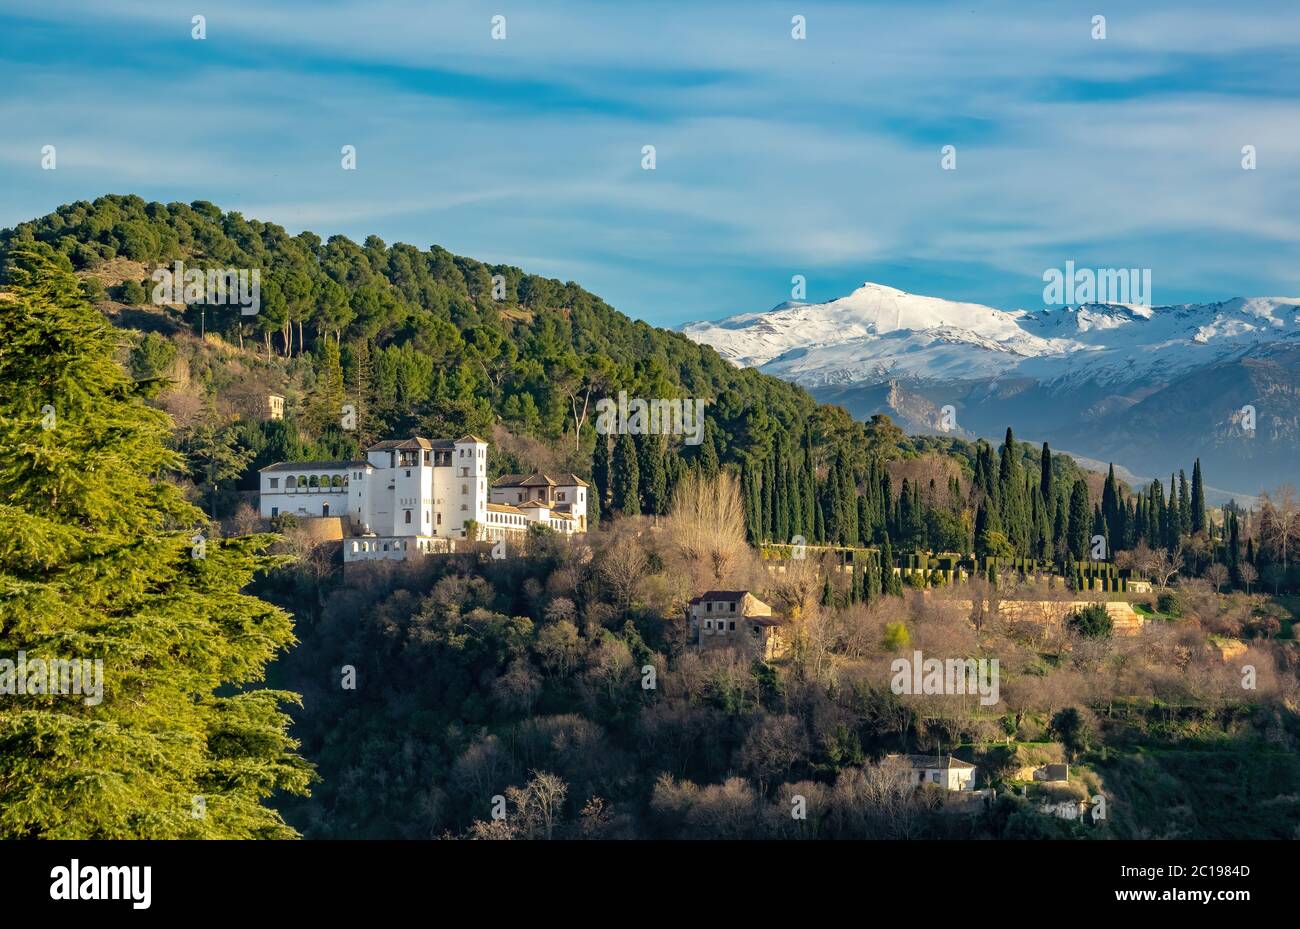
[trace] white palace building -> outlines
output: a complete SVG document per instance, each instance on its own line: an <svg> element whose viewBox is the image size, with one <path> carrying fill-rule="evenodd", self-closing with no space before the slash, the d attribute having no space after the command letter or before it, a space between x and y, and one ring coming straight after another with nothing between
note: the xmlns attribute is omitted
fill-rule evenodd
<svg viewBox="0 0 1300 929"><path fill-rule="evenodd" d="M455 540L467 538L471 523L478 540L497 541L521 536L533 523L567 535L586 531L588 484L576 475L507 475L487 484L487 441L468 434L456 441L415 438L382 441L368 448L365 460L275 463L260 470L260 515L266 519L288 514L300 518L341 517L352 534L343 540L344 561L415 558L430 552L452 551Z"/></svg>

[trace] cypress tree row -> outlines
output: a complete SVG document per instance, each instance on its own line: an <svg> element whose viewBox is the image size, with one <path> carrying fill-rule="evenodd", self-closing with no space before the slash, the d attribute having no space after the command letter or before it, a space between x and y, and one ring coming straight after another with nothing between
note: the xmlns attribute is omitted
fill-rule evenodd
<svg viewBox="0 0 1300 929"><path fill-rule="evenodd" d="M297 834L261 802L277 790L305 795L312 773L287 734L289 719L279 706L299 700L297 694L257 688L270 659L295 642L288 613L242 591L256 574L280 561L263 553L275 537L204 538L205 518L163 476L184 469L182 458L167 447L171 424L165 414L145 406L141 391L114 360L118 340L101 315L86 304L66 259L43 245L18 245L11 254L9 298L0 305L0 543L0 656L13 662L22 650L30 666L27 694L13 693L13 668L0 674L10 692L0 703L0 838L286 838ZM35 692L32 661L102 660L102 696ZM204 798L205 816L193 816L196 797Z"/></svg>

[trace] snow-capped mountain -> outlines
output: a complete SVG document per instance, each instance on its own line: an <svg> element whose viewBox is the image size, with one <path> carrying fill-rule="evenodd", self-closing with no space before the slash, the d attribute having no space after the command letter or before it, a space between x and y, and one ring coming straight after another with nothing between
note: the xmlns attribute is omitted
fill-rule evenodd
<svg viewBox="0 0 1300 929"><path fill-rule="evenodd" d="M963 434L997 436L1010 423L1020 434L1104 460L1124 461L1136 473L1161 474L1202 454L1221 466L1219 482L1252 494L1270 482L1300 480L1300 340L1300 297L1249 297L1212 303L1158 306L1095 304L1030 311L1006 310L908 293L868 282L845 297L819 304L786 303L767 311L684 325L680 331L732 361L802 384L823 400L843 405L858 417L887 411L913 432L935 432L938 425L922 412L953 404ZM1257 428L1245 429L1247 406L1253 408Z"/></svg>
<svg viewBox="0 0 1300 929"><path fill-rule="evenodd" d="M986 306L912 294L868 282L845 297L821 304L786 303L767 312L736 315L717 322L688 323L679 330L693 340L713 346L725 359L813 387L880 381L889 378L932 380L1028 376L1043 382L1086 381L1115 385L1155 376L1164 377L1288 340L1300 342L1300 298L1239 298L1219 303L1157 307L1099 304L1030 311L1005 311Z"/></svg>

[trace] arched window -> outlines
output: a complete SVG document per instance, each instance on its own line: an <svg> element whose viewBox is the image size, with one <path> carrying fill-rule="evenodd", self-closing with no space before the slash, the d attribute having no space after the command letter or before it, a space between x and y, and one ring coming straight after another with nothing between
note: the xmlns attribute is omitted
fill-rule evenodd
<svg viewBox="0 0 1300 929"><path fill-rule="evenodd" d="M319 479L317 475L311 475L309 479L308 486L311 488L315 488L319 487Z"/></svg>
<svg viewBox="0 0 1300 929"><path fill-rule="evenodd" d="M291 475L285 479L285 485L286 489L296 489L296 482L297 480L295 476Z"/></svg>
<svg viewBox="0 0 1300 929"><path fill-rule="evenodd" d="M334 488L340 488L344 486L344 478L340 475L334 475L330 480L331 486Z"/></svg>

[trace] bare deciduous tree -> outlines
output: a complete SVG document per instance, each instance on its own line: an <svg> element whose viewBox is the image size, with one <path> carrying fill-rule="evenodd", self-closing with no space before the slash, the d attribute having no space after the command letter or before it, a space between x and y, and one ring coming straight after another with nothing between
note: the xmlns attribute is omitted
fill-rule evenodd
<svg viewBox="0 0 1300 929"><path fill-rule="evenodd" d="M676 560L698 580L711 586L719 586L745 566L750 552L745 536L744 511L737 483L733 476L724 472L713 477L691 473L684 477L676 487L665 529L671 550Z"/></svg>
<svg viewBox="0 0 1300 929"><path fill-rule="evenodd" d="M546 772L533 772L532 778L522 787L507 787L505 797L514 807L514 825L516 832L530 838L552 839L560 818L564 802L568 792L568 785L561 778Z"/></svg>
<svg viewBox="0 0 1300 929"><path fill-rule="evenodd" d="M1290 548L1300 536L1300 505L1297 501L1294 488L1289 485L1283 485L1274 491L1261 494L1260 533L1262 540L1271 547L1280 557L1283 569L1287 568Z"/></svg>
<svg viewBox="0 0 1300 929"><path fill-rule="evenodd" d="M1171 581L1177 576L1183 565L1183 558L1184 542L1180 539L1172 551L1161 548L1153 552L1148 562L1151 578L1157 582L1162 589L1168 589Z"/></svg>
<svg viewBox="0 0 1300 929"><path fill-rule="evenodd" d="M605 551L600 560L598 571L601 578L608 586L616 601L626 614L649 568L649 559L639 540L630 534L623 534Z"/></svg>
<svg viewBox="0 0 1300 929"><path fill-rule="evenodd" d="M1246 588L1247 595L1250 595L1251 587L1258 579L1258 572L1251 563L1243 561L1238 568L1238 573L1242 582Z"/></svg>
<svg viewBox="0 0 1300 929"><path fill-rule="evenodd" d="M1216 594L1219 593L1223 585L1229 581L1229 571L1225 565L1216 562L1207 567L1205 573L1205 579L1214 587Z"/></svg>

